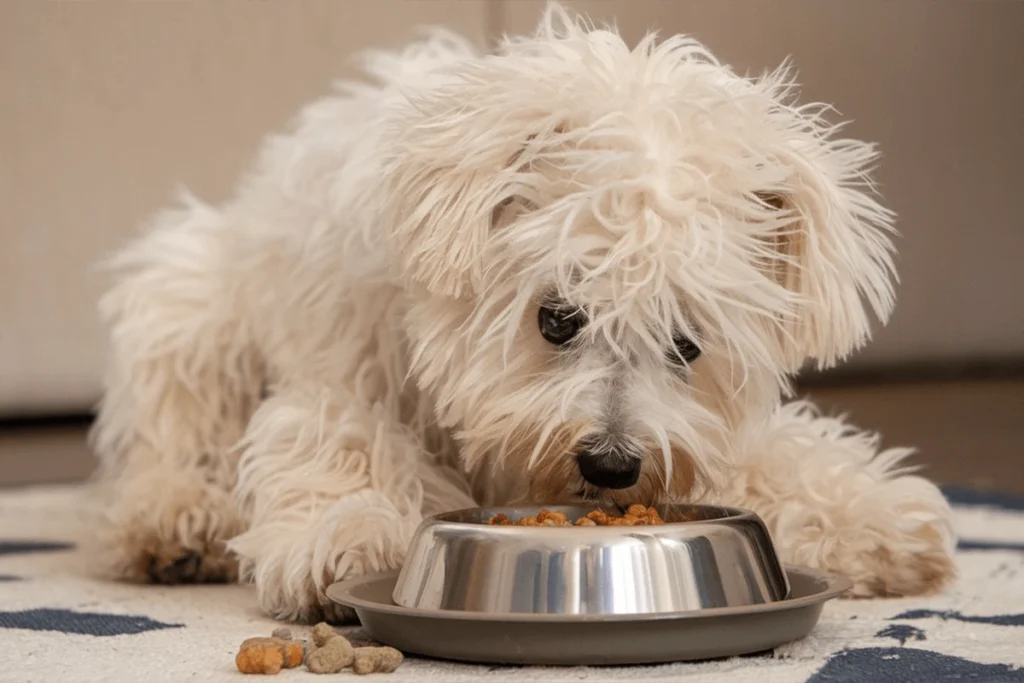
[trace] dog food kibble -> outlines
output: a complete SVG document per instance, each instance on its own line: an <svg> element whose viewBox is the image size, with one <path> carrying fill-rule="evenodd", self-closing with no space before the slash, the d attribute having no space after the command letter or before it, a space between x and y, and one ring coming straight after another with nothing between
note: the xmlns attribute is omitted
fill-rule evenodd
<svg viewBox="0 0 1024 683"><path fill-rule="evenodd" d="M623 517L611 516L601 510L595 510L578 519L574 523L569 521L564 513L544 509L533 516L527 516L514 521L510 520L506 515L499 513L489 519L487 523L491 525L514 526L554 526L558 527L577 526L619 526L660 525L665 523L655 508L638 504L630 505Z"/></svg>
<svg viewBox="0 0 1024 683"><path fill-rule="evenodd" d="M304 644L300 641L290 640L284 641L284 668L294 668L303 663L305 649Z"/></svg>
<svg viewBox="0 0 1024 683"><path fill-rule="evenodd" d="M541 525L550 526L564 526L568 525L567 517L564 513L558 512L554 512L546 510L543 510L537 514L536 519Z"/></svg>
<svg viewBox="0 0 1024 683"><path fill-rule="evenodd" d="M272 639L264 638L251 638L243 642L235 658L236 666L240 672L247 674L277 674L282 668L284 661L284 655L281 649Z"/></svg>
<svg viewBox="0 0 1024 683"><path fill-rule="evenodd" d="M306 658L306 667L310 672L318 674L330 674L337 673L354 662L354 649L347 639L338 634L326 641L323 646L312 650Z"/></svg>
<svg viewBox="0 0 1024 683"><path fill-rule="evenodd" d="M353 672L360 675L375 673L392 673L400 666L404 658L401 652L391 647L360 647L354 651Z"/></svg>
<svg viewBox="0 0 1024 683"><path fill-rule="evenodd" d="M586 519L593 521L597 525L609 525L609 517L603 510L594 510L586 515Z"/></svg>
<svg viewBox="0 0 1024 683"><path fill-rule="evenodd" d="M354 648L346 638L337 633L331 625L324 621L315 625L311 631L311 644L305 660L306 667L310 672L318 674L333 674L352 664Z"/></svg>
<svg viewBox="0 0 1024 683"><path fill-rule="evenodd" d="M326 622L321 622L313 627L308 645L298 640L292 640L290 630L282 627L274 630L272 637L249 638L243 642L235 659L238 671L248 674L278 674L282 668L293 668L301 665L305 654L305 664L308 671L315 674L335 674L350 666L355 674L392 673L399 667L404 658L401 652L391 647L355 647Z"/></svg>
<svg viewBox="0 0 1024 683"><path fill-rule="evenodd" d="M293 668L302 663L303 653L304 648L302 642L282 639L275 637L258 637L245 640L241 645L236 657L236 666L240 672L250 674L278 674L282 668Z"/></svg>
<svg viewBox="0 0 1024 683"><path fill-rule="evenodd" d="M311 638L314 646L318 648L324 646L328 640L340 636L331 625L325 622L322 622L315 625L311 631Z"/></svg>

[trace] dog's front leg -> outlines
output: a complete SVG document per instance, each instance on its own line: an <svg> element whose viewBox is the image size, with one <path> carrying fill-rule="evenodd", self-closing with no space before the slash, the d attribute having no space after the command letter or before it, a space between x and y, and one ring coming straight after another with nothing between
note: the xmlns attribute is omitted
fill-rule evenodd
<svg viewBox="0 0 1024 683"><path fill-rule="evenodd" d="M736 476L726 489L725 502L753 509L765 519L785 561L845 574L855 583L851 596L916 595L938 591L953 579L955 571L952 557L955 543L949 506L936 485L911 473L900 461L911 452L905 449L878 450L877 437L855 430L838 419L819 416L812 407L802 402L785 405L763 426L742 435L739 447Z"/></svg>
<svg viewBox="0 0 1024 683"><path fill-rule="evenodd" d="M340 621L345 615L325 597L325 588L334 581L364 573L400 567L410 538L425 513L473 505L456 474L436 463L411 430L403 427L382 405L371 406L346 392L314 386L288 388L269 398L254 415L247 433L236 494L251 523L249 529L230 543L231 550L239 556L241 576L255 583L261 608L276 618L308 621L322 619Z"/></svg>

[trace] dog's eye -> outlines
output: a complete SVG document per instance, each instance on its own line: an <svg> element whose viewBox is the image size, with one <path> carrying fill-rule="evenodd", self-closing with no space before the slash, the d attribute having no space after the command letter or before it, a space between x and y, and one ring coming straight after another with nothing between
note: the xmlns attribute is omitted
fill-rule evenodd
<svg viewBox="0 0 1024 683"><path fill-rule="evenodd" d="M554 345L562 346L573 340L586 322L586 314L579 309L572 309L565 307L557 307L541 306L538 312L538 324L541 334L545 340Z"/></svg>
<svg viewBox="0 0 1024 683"><path fill-rule="evenodd" d="M674 351L669 353L670 359L678 364L682 360L688 365L692 363L700 357L702 352L695 342L685 335L681 333L676 333L673 337Z"/></svg>

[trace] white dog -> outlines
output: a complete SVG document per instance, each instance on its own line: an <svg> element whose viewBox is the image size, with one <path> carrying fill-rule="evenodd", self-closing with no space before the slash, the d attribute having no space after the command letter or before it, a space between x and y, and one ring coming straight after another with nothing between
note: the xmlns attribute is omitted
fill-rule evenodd
<svg viewBox="0 0 1024 683"><path fill-rule="evenodd" d="M512 501L717 502L751 508L764 517L786 561L845 573L859 596L919 594L940 589L954 576L951 512L939 489L901 465L909 450L878 451L878 440L788 398L790 377L808 360L829 366L866 342L872 313L884 321L893 307L892 215L876 201L867 173L877 156L871 145L839 137L822 106L795 106L785 68L758 78L739 77L689 37L647 38L632 50L617 36L551 5L534 36L506 39L494 54L482 54L461 38L438 32L397 54L371 54L367 63L375 84L350 84L304 110L292 133L270 138L232 201L214 208L190 198L114 259L121 277L101 305L112 326L113 349L105 396L93 435L106 502L103 540L114 576L162 582L250 579L267 614L286 619L334 618L323 589L337 579L400 565L411 534L425 515L459 507Z"/></svg>

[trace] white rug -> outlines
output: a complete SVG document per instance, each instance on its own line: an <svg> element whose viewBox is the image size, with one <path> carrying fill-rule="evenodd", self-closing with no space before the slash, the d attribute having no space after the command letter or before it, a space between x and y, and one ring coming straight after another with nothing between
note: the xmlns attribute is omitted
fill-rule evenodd
<svg viewBox="0 0 1024 683"><path fill-rule="evenodd" d="M0 681L14 683L204 681L243 680L232 663L238 644L247 637L268 635L276 624L258 614L250 588L239 586L156 587L109 584L88 578L75 542L83 532L75 488L48 488L0 491ZM411 659L383 681L475 682L482 681L694 681L831 683L909 681L1024 681L1024 639L1024 499L953 492L962 539L959 563L962 579L949 593L929 599L830 602L820 623L808 638L765 655L712 662L623 668L532 668L475 666ZM276 680L296 682L320 680L302 668L283 671Z"/></svg>

